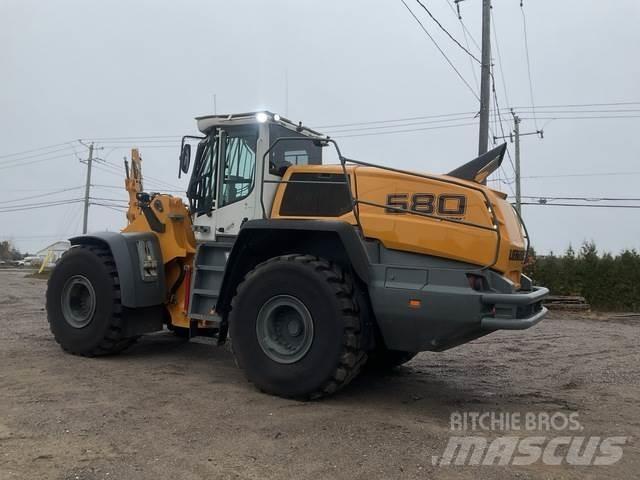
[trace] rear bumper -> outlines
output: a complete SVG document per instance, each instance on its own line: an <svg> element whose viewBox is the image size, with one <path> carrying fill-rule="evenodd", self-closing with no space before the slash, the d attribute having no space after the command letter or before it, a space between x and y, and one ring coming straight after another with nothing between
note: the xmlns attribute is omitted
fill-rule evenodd
<svg viewBox="0 0 640 480"><path fill-rule="evenodd" d="M483 316L481 320L481 329L493 331L502 329L507 330L521 330L529 328L541 321L549 311L542 304L542 300L548 295L549 289L542 287L532 287L532 292L507 294L493 293L483 294L480 301L485 305L492 307L494 313L490 316Z"/></svg>
<svg viewBox="0 0 640 480"><path fill-rule="evenodd" d="M406 351L443 351L468 342L498 330L523 330L538 324L547 314L547 309L541 304L549 291L543 287L533 287L528 291L514 291L510 293L484 292L472 290L468 285L467 279L463 276L458 286L433 283L422 285L418 288L392 288L382 285L369 291L376 321L387 348ZM417 301L420 306L416 308L409 308L410 301ZM458 272L453 272L451 278L458 278Z"/></svg>

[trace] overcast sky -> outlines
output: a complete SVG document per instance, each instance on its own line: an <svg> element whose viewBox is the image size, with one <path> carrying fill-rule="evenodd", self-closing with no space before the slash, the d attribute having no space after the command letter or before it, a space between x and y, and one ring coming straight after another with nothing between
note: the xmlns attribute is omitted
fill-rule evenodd
<svg viewBox="0 0 640 480"><path fill-rule="evenodd" d="M71 141L109 137L97 154L111 164L95 171L93 184L122 186L116 170L130 146L140 145L146 174L171 185L184 186L176 177L178 148L171 140L140 137L193 135L196 115L213 113L215 93L218 113L241 112L268 108L311 126L318 126L477 111L478 101L442 57L399 0L247 1L59 1L0 0L0 207L81 197L86 167L77 160L87 155L85 147L64 145L15 156L10 154ZM528 32L535 105L550 105L640 102L640 3L636 0L601 1L589 0L524 0ZM640 197L640 118L552 120L538 108L538 127L544 127L544 141L529 135L522 140L522 176L634 172L624 175L524 178L523 194L573 197ZM382 132L386 134L339 138L344 154L401 168L443 173L475 157L477 149L477 120L467 120L350 132L341 135ZM592 238L603 249L640 248L640 209L577 208L529 206L523 210L536 249L559 251ZM494 17L502 63L493 49L499 106L531 106L519 0L494 0ZM72 204L0 215L0 239L10 238L23 250L33 251L81 229L81 204ZM442 33L414 0L405 0L475 91L475 83L470 58ZM90 230L119 229L125 224L125 214L95 205L90 212ZM447 29L464 44L461 26L446 0L422 0ZM461 2L462 18L474 38L480 40L480 0ZM91 195L101 198L125 198L124 191L98 186ZM640 104L596 109L637 109L622 116L640 116ZM506 159L502 176L511 179L514 171ZM523 120L521 131L536 130L533 120ZM468 124L474 125L430 130L426 127ZM40 195L67 188L75 189L45 197ZM522 117L531 118L531 110L519 109ZM118 143L111 137L136 137ZM513 128L505 117L505 130ZM500 187L511 195L510 185Z"/></svg>

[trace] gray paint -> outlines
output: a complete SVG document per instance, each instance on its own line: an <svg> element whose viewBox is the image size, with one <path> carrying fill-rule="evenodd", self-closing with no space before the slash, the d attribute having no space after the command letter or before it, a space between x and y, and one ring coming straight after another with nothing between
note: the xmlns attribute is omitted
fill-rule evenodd
<svg viewBox="0 0 640 480"><path fill-rule="evenodd" d="M368 285L369 294L377 323L387 348L407 351L444 350L487 334L497 329L520 329L527 328L542 320L546 312L541 306L541 300L548 293L547 289L539 288L525 292L516 292L513 284L494 271L480 270L477 266L440 258L390 250L381 245L376 248L370 245L369 251L376 250L379 263L371 265L371 281ZM468 284L467 273L483 276L492 293L475 292ZM420 308L411 308L408 303L412 300L420 300ZM495 305L496 311L494 320L492 310Z"/></svg>
<svg viewBox="0 0 640 480"><path fill-rule="evenodd" d="M223 283L224 279L224 274L228 256L234 244L235 237L219 235L219 241L200 243L197 249L194 264L194 272L192 279L188 317L194 320L203 320L219 322L221 318L215 312Z"/></svg>
<svg viewBox="0 0 640 480"><path fill-rule="evenodd" d="M91 244L105 245L109 248L114 258L119 277L121 293L121 301L123 306L132 308L147 307L163 304L166 299L164 272L161 250L156 236L152 233L131 233L99 232L93 234L74 237L68 239L72 245ZM142 279L140 272L140 263L137 246L137 241L147 241L151 243L153 254L159 265L157 279L153 281L146 281Z"/></svg>
<svg viewBox="0 0 640 480"><path fill-rule="evenodd" d="M242 256L243 248L260 232L279 230L295 235L297 231L335 231L357 274L366 285L376 321L387 348L407 351L444 350L491 332L493 325L503 325L498 328L515 328L540 321L545 314L538 311L546 289L529 292L516 292L513 283L496 272L482 269L478 266L430 256L391 250L374 241L363 241L356 228L344 222L276 219L250 221L246 223L234 245L227 266L234 265L235 257ZM222 286L219 271L211 282L202 285L215 295L219 305L224 304L224 290L229 294L235 286L228 284L232 269L227 268ZM220 259L203 252L215 252L219 247L214 244L207 244L199 249L199 262L220 267ZM469 285L467 273L483 276L492 294L475 291ZM496 315L502 320L494 324L482 320L490 317L494 304L486 299L500 301L496 306ZM409 300L420 300L421 308L409 308ZM215 305L213 301L204 304L208 307ZM522 284L531 285L525 277Z"/></svg>

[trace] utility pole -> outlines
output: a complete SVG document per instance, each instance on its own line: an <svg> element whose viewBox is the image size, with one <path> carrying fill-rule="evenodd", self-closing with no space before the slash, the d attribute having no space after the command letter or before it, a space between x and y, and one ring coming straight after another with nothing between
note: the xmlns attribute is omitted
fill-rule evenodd
<svg viewBox="0 0 640 480"><path fill-rule="evenodd" d="M520 130L519 126L520 122L520 118L515 114L513 114L514 124L515 148L515 185L516 207L517 212L521 215L521 190L520 157Z"/></svg>
<svg viewBox="0 0 640 480"><path fill-rule="evenodd" d="M519 214L521 214L521 165L520 142L520 137L522 136L535 135L542 139L544 138L544 131L540 130L524 133L520 133L520 127L521 119L512 109L511 113L513 117L514 125L513 131L507 136L494 136L494 141L501 139L508 139L513 143L515 143L515 163L514 167L515 173L515 177L514 181L515 185L515 197L516 202L515 207Z"/></svg>
<svg viewBox="0 0 640 480"><path fill-rule="evenodd" d="M87 234L87 229L88 219L91 179L92 164L93 160L94 145L92 142L89 147L89 152L87 162L87 169L85 190L84 203L83 228L82 234Z"/></svg>
<svg viewBox="0 0 640 480"><path fill-rule="evenodd" d="M490 96L490 86L491 80L490 76L491 62L490 25L491 11L491 0L483 0L482 11L482 52L481 59L482 63L481 68L480 101L479 143L478 154L479 156L487 152L488 148L489 130Z"/></svg>

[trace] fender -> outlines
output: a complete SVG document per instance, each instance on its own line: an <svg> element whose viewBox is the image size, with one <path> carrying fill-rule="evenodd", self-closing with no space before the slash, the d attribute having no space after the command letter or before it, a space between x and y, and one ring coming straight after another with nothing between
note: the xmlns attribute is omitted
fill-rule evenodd
<svg viewBox="0 0 640 480"><path fill-rule="evenodd" d="M121 294L121 302L123 306L131 308L149 307L164 304L166 299L166 289L162 254L157 237L152 232L121 233L114 232L100 232L74 237L69 239L72 246L81 245L99 245L106 246L110 251L114 259L119 278ZM141 254L151 258L140 258Z"/></svg>
<svg viewBox="0 0 640 480"><path fill-rule="evenodd" d="M361 281L368 285L370 278L370 261L361 237L355 227L343 221L321 220L307 220L259 219L245 222L240 231L227 260L222 286L216 310L223 313L228 312L229 306L238 284L247 273L258 264L270 258L291 253L308 253L324 257L352 268Z"/></svg>

